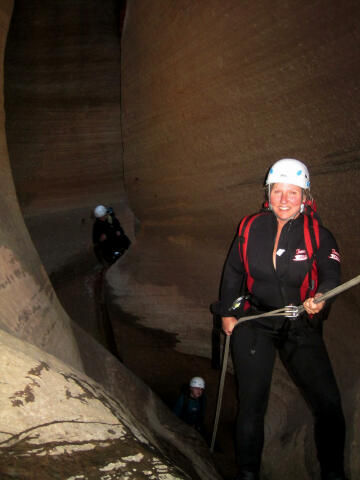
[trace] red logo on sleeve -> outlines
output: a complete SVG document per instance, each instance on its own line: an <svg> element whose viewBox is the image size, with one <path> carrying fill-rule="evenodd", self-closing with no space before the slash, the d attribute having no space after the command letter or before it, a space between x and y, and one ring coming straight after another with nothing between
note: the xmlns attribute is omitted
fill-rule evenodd
<svg viewBox="0 0 360 480"><path fill-rule="evenodd" d="M340 264L340 256L339 252L338 252L334 249L332 249L330 254L328 258L331 259L338 261Z"/></svg>

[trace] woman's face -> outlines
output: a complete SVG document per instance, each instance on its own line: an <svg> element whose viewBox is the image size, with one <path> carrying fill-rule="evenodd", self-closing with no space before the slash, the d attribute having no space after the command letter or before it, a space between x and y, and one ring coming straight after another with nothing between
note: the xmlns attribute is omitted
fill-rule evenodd
<svg viewBox="0 0 360 480"><path fill-rule="evenodd" d="M294 185L282 183L277 183L272 186L270 197L270 202L272 209L280 223L284 223L290 219L295 218L300 214L300 210L303 199L303 193L301 187Z"/></svg>

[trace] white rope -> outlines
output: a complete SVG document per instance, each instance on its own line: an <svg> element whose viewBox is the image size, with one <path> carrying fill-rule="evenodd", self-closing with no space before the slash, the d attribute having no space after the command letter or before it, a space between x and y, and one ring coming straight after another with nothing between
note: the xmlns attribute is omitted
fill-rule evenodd
<svg viewBox="0 0 360 480"><path fill-rule="evenodd" d="M223 390L224 386L228 360L229 352L230 335L227 335L226 338L223 359L223 367L221 373L219 389L217 405L215 417L214 426L211 444L210 451L213 452L218 425L221 408Z"/></svg>
<svg viewBox="0 0 360 480"><path fill-rule="evenodd" d="M315 299L314 298L315 303L320 303L318 302L324 301L335 296L352 287L360 283L360 274L352 279L340 285L320 296Z"/></svg>

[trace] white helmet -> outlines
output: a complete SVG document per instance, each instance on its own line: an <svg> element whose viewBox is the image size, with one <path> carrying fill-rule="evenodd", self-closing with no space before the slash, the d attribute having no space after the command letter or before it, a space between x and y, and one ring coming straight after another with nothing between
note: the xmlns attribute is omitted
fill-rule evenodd
<svg viewBox="0 0 360 480"><path fill-rule="evenodd" d="M269 171L266 181L266 186L275 183L283 183L295 185L300 187L304 189L310 189L310 177L309 172L307 168L303 163L298 160L294 159L281 159L273 164Z"/></svg>
<svg viewBox="0 0 360 480"><path fill-rule="evenodd" d="M190 387L195 387L205 389L205 382L203 378L201 377L193 377L190 381Z"/></svg>
<svg viewBox="0 0 360 480"><path fill-rule="evenodd" d="M98 205L94 210L94 214L96 218L99 218L105 216L107 213L107 209L106 207L102 205Z"/></svg>

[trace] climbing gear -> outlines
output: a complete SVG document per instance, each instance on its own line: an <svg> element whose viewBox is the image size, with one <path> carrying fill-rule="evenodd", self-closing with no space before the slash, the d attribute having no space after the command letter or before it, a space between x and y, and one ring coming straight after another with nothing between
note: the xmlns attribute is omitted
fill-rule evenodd
<svg viewBox="0 0 360 480"><path fill-rule="evenodd" d="M250 295L244 295L239 297L235 300L230 308L230 310L237 310L243 303L245 301L250 299Z"/></svg>
<svg viewBox="0 0 360 480"><path fill-rule="evenodd" d="M320 245L319 221L311 215L303 214L304 222L304 236L309 265L308 273L305 277L300 289L300 298L303 302L306 298L314 296L318 285L318 271L316 261L316 255Z"/></svg>
<svg viewBox="0 0 360 480"><path fill-rule="evenodd" d="M244 266L247 276L247 288L250 293L252 291L252 287L254 280L250 275L247 254L247 250L249 235L249 231L252 224L254 220L258 217L266 214L265 212L261 212L251 215L245 216L242 220L240 224L238 233L239 237L239 252L240 258ZM250 307L247 301L244 305L244 310L246 310Z"/></svg>
<svg viewBox="0 0 360 480"><path fill-rule="evenodd" d="M360 274L352 279L342 284L315 298L314 299L314 303L320 303L340 294L350 288L360 283ZM296 318L302 314L306 310L303 305L297 306L288 306L284 308L288 310L288 315L284 315L290 318ZM250 319L250 317L245 317L241 320L244 320L245 318Z"/></svg>
<svg viewBox="0 0 360 480"><path fill-rule="evenodd" d="M226 373L229 354L230 335L227 335L226 337L223 358L223 364L221 372L217 403L214 424L213 433L210 448L210 452L213 453L218 425L221 408L225 378Z"/></svg>
<svg viewBox="0 0 360 480"><path fill-rule="evenodd" d="M229 352L230 335L226 336L223 358L223 363L221 372L217 403L212 440L211 442L210 451L213 452L218 425L221 407L224 386L228 360ZM241 323L260 318L268 317L283 316L290 319L295 319L305 311L303 305L295 306L289 305L282 308L259 314L250 316L246 316L238 319L234 327L234 328ZM330 290L321 296L314 298L314 303L319 303L335 296L360 283L360 274L352 279ZM237 298L232 305L238 301Z"/></svg>
<svg viewBox="0 0 360 480"><path fill-rule="evenodd" d="M270 200L271 194L271 185L278 183L283 183L297 186L309 192L310 188L310 176L307 167L301 162L295 159L287 159L278 160L270 169L266 181L268 202L266 202L269 209L273 210ZM303 213L308 202L306 199L306 195L302 194L302 202L298 212L291 218L294 218L299 213Z"/></svg>
<svg viewBox="0 0 360 480"><path fill-rule="evenodd" d="M94 210L94 214L96 218L99 218L104 216L107 215L108 212L106 207L102 205L98 205Z"/></svg>
<svg viewBox="0 0 360 480"><path fill-rule="evenodd" d="M205 389L205 382L203 378L201 377L193 377L190 381L189 385L192 387L198 388Z"/></svg>
<svg viewBox="0 0 360 480"><path fill-rule="evenodd" d="M304 164L298 160L294 159L285 158L278 161L273 164L269 171L266 181L266 185L270 185L276 183L283 183L295 185L300 187L304 189L310 189L310 177L309 172L305 164Z"/></svg>
<svg viewBox="0 0 360 480"><path fill-rule="evenodd" d="M300 288L300 295L301 301L303 301L310 296L314 296L318 283L318 274L316 262L316 256L320 245L319 222L315 215L315 213L309 206L308 213L303 214L304 220L304 237L309 266L308 272L304 279L303 283ZM251 294L254 280L250 273L247 255L247 251L250 229L250 228L253 223L259 216L268 215L268 212L260 212L255 214L244 217L240 224L238 233L239 239L239 251L240 259L244 266L247 276L247 289ZM249 308L249 304L247 301L244 305L245 312Z"/></svg>
<svg viewBox="0 0 360 480"><path fill-rule="evenodd" d="M234 328L239 324L252 320L269 317L276 317L278 316L285 317L291 320L298 318L301 314L305 312L305 309L303 305L296 306L294 305L287 305L287 306L267 312L265 312L249 316L245 316L238 319L236 324ZM352 279L338 286L319 296L314 298L314 303L320 303L340 294L345 291L360 283L360 274ZM234 307L237 303L238 299L236 299L233 304Z"/></svg>
<svg viewBox="0 0 360 480"><path fill-rule="evenodd" d="M287 305L287 306L267 312L254 315L250 316L245 316L237 320L237 323L234 328L239 324L247 321L267 317L271 317L282 316L290 319L295 319L301 315L305 310L304 306L302 305L297 306L293 305ZM360 283L360 274L352 279L342 284L315 298L314 299L314 303L320 303L340 294L345 291Z"/></svg>

